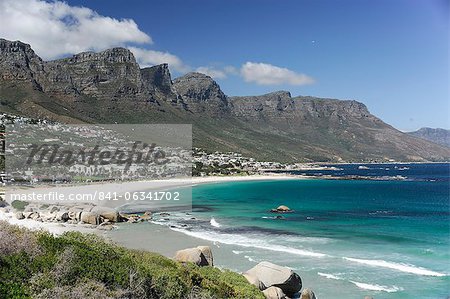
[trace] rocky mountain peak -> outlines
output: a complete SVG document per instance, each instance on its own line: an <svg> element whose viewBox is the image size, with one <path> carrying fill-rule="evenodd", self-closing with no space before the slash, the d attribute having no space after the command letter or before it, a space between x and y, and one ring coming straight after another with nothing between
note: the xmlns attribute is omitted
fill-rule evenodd
<svg viewBox="0 0 450 299"><path fill-rule="evenodd" d="M3 54L1 58L5 58L3 56L8 54L9 53L18 53L22 52L23 53L27 53L34 52L29 44L24 43L20 41L11 41L4 39L0 38L0 53Z"/></svg>
<svg viewBox="0 0 450 299"><path fill-rule="evenodd" d="M165 93L172 92L172 84L171 75L169 69L168 64L162 64L154 66L145 68L140 70L141 76L143 82L144 88L147 88L152 91L155 90L159 90Z"/></svg>
<svg viewBox="0 0 450 299"><path fill-rule="evenodd" d="M226 97L220 88L220 87L211 77L204 74L195 72L192 72L185 75L174 80L174 86L178 93L184 98L196 101L201 101L218 100L226 102Z"/></svg>
<svg viewBox="0 0 450 299"><path fill-rule="evenodd" d="M228 112L228 101L226 96L222 91L217 83L210 77L201 73L193 72L185 75L174 80L173 85L174 89L186 105L187 109L196 113L207 113L213 115L222 115Z"/></svg>
<svg viewBox="0 0 450 299"><path fill-rule="evenodd" d="M35 86L37 84L34 77L39 76L43 70L43 62L41 58L35 54L30 45L19 41L11 41L3 39L0 39L0 75L2 79L9 80L31 81Z"/></svg>

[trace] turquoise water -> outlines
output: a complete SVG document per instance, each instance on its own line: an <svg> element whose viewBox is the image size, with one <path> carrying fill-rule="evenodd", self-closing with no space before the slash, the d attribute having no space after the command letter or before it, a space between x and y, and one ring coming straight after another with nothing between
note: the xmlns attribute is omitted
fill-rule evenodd
<svg viewBox="0 0 450 299"><path fill-rule="evenodd" d="M290 267L300 274L305 286L313 288L319 298L363 298L366 294L377 298L447 298L450 294L450 227L449 180L442 177L438 180L432 180L387 181L303 180L238 182L202 185L193 188L193 214L197 219L190 219L191 215L172 219L170 223L174 229L196 237L230 245L236 258L221 265L243 272L251 265L263 260L267 260ZM284 219L275 219L269 210L283 204L289 206L295 212L283 215Z"/></svg>

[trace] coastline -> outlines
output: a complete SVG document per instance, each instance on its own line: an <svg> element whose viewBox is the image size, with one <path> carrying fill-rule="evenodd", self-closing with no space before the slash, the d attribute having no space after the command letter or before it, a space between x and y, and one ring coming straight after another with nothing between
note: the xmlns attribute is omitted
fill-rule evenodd
<svg viewBox="0 0 450 299"><path fill-rule="evenodd" d="M272 174L274 175L258 175L236 176L213 176L203 177L181 178L161 180L114 183L105 183L85 185L55 186L45 186L33 187L24 189L16 188L11 189L11 191L19 191L23 194L55 192L67 193L76 192L91 192L100 188L112 192L119 192L123 193L130 192L135 192L139 190L169 190L183 187L194 186L202 184L210 184L230 182L251 181L289 180L294 179L305 179L301 176ZM74 224L47 222L38 221L31 219L22 219L20 220L15 217L15 212L13 207L9 206L0 209L0 220L6 221L11 224L27 228L33 230L45 230L53 234L58 235L68 231L78 231L84 233L95 233L100 231L96 227L88 224ZM51 204L56 204L60 206L72 206L75 204L86 204L86 202L70 201L52 201ZM37 203L42 205L48 203L44 201L28 201L30 204ZM95 204L101 205L105 205L105 202L96 201ZM6 195L6 201L10 206L11 202ZM114 206L110 202L106 202L110 206ZM91 200L90 204L95 203ZM178 233L183 236L186 234Z"/></svg>
<svg viewBox="0 0 450 299"><path fill-rule="evenodd" d="M338 268L339 263L345 263L347 267L376 267L374 271L382 271L387 270L390 275L398 272L410 275L424 275L430 277L442 277L444 281L447 272L427 264L413 263L405 270L404 261L393 258L379 258L372 260L373 256L356 255L348 254L343 255L317 256L317 252L329 254L329 250L315 242L314 257L310 255L308 239L297 242L303 253L293 253L290 248L284 248L283 254L267 249L268 245L252 247L254 243L242 244L242 240L236 243L236 239L226 239L223 243L210 234L199 238L198 231L191 234L185 234L183 223L178 222L177 217L189 218L194 216L205 226L212 226L212 232L216 229L214 218L223 228L217 230L227 229L227 223L218 217L203 219L199 218L195 214L171 213L164 216L159 213L154 213L153 221L143 221L139 224L129 223L117 223L116 228L110 231L102 231L94 226L82 224L54 223L45 223L27 219L21 220L11 219L16 224L29 227L33 229L42 229L47 230L54 234L60 234L71 230L99 234L119 245L128 248L148 251L158 253L169 258L173 258L176 251L187 247L208 246L214 251L215 264L218 268L227 269L237 272L245 271L263 260L273 261L281 265L289 267L302 274L302 278L307 285L319 290L323 288L341 288L342 284L346 284L345 289L353 295L367 292L400 293L408 289L408 283L404 281L395 285L378 278L379 276L372 277L368 274L357 279L353 277L345 279L338 275L336 270L327 270L331 264L330 268ZM264 181L306 179L301 177L287 175L254 175L256 176L200 177L159 181L158 186L166 189L195 185L245 181ZM303 266L308 264L312 259L319 270L311 272ZM312 178L305 178L312 180L306 184L324 183ZM170 218L170 221L158 222L164 218ZM118 185L129 188L128 183ZM433 275L423 274L426 270ZM389 215L380 214L381 218ZM312 221L304 223L317 223ZM9 215L14 218L14 213ZM289 257L293 254L295 258Z"/></svg>

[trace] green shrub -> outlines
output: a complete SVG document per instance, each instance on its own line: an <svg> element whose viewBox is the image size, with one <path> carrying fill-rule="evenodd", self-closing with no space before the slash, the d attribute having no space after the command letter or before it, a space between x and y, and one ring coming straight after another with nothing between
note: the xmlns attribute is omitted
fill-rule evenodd
<svg viewBox="0 0 450 299"><path fill-rule="evenodd" d="M69 232L57 237L45 232L33 232L15 227L5 223L0 223L0 236L8 236L9 241L19 240L13 250L4 250L0 257L0 298L66 298L70 299L97 298L129 298L176 299L247 298L264 298L261 292L247 282L243 276L230 271L224 271L211 267L199 267L193 264L181 264L155 253L126 249L113 244L98 236L73 232ZM23 241L30 240L29 244Z"/></svg>

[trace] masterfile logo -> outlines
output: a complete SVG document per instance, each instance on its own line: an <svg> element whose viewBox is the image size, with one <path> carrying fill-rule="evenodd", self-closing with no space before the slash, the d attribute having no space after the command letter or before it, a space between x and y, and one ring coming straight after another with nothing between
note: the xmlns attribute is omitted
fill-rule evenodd
<svg viewBox="0 0 450 299"><path fill-rule="evenodd" d="M21 124L7 125L6 170L9 176L15 181L31 181L35 183L59 180L66 182L143 179L150 178L171 178L190 175L191 164L192 130L190 125L81 125L41 124L37 125Z"/></svg>

